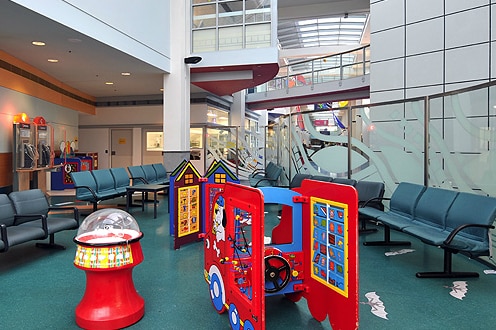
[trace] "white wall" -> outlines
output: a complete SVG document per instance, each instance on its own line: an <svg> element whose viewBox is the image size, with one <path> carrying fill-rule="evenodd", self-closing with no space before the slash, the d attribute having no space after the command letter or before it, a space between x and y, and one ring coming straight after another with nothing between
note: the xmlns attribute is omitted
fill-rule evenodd
<svg viewBox="0 0 496 330"><path fill-rule="evenodd" d="M161 162L162 158L161 152L147 153L144 150L143 132L149 128L153 128L158 131L162 131L162 119L163 117L161 105L151 105L149 106L105 107L96 109L96 115L79 114L80 136L80 145L85 147L85 151L95 151L99 153L101 168L109 167L110 161L110 154L104 150L110 150L110 132L112 128L131 128L133 132L132 161L132 165L138 165L144 163L150 163ZM106 139L100 139L102 132L106 132Z"/></svg>
<svg viewBox="0 0 496 330"><path fill-rule="evenodd" d="M80 126L103 126L105 127L121 125L127 125L131 127L137 125L162 125L163 117L162 115L163 109L161 105L152 105L148 106L105 107L96 108L96 115L89 115L80 113L79 118L79 122Z"/></svg>
<svg viewBox="0 0 496 330"><path fill-rule="evenodd" d="M32 119L38 116L42 116L53 129L54 133L54 141L55 147L59 146L61 141L75 141L78 136L78 112L73 110L56 105L31 96L8 89L0 87L0 153L12 152L13 134L13 119L14 115L24 112Z"/></svg>
<svg viewBox="0 0 496 330"><path fill-rule="evenodd" d="M69 27L161 69L170 72L170 0L148 0L132 1L110 0L47 0L43 1L35 0L13 0L15 2Z"/></svg>
<svg viewBox="0 0 496 330"><path fill-rule="evenodd" d="M490 56L495 53L496 26L491 20L496 12L495 0L449 0L371 0L370 8L371 12L371 102L377 102L426 95L448 91L486 82L496 77L495 56Z"/></svg>
<svg viewBox="0 0 496 330"><path fill-rule="evenodd" d="M193 103L195 104L190 104L190 122L193 124L203 124L207 123L208 118L207 117L207 111L208 107L206 103Z"/></svg>

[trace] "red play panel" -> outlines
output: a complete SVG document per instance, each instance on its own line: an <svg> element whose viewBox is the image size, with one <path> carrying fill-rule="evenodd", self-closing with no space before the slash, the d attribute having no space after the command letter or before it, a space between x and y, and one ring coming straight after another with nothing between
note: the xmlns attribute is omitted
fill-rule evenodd
<svg viewBox="0 0 496 330"><path fill-rule="evenodd" d="M215 195L206 224L206 231L204 239L205 265L205 278L209 286L212 303L218 313L228 312L232 329L265 329L265 296L281 294L294 301L304 297L307 301L310 312L315 319L322 321L328 318L333 329L353 329L358 328L357 194L354 187L317 181L305 180L297 191L281 188L253 188L230 183L226 183L223 190ZM284 205L280 223L272 230L272 237L265 237L264 232L264 203Z"/></svg>

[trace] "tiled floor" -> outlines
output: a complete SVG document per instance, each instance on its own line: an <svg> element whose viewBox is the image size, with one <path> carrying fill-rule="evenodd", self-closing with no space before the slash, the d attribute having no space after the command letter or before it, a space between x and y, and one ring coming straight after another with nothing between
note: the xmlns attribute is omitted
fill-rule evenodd
<svg viewBox="0 0 496 330"><path fill-rule="evenodd" d="M370 305L359 303L360 329L492 329L496 323L494 316L496 291L496 275L485 275L483 271L487 266L459 255L453 257L454 269L478 271L481 275L478 279L459 279L467 284L466 296L461 299L449 295L456 279L419 279L414 276L416 272L422 270L438 270L442 265L443 251L412 239L412 251L387 257L386 252L397 251L402 247L366 247L359 245L360 281L360 302L367 302L366 293L375 292L384 304L387 319L374 315ZM172 250L172 239L169 235L169 217L167 213L167 200L161 195L157 219L153 219L153 206L148 204L143 213L138 207L131 210L144 234L141 244L145 260L134 268L133 275L136 288L145 300L145 316L129 329L229 329L228 314L217 314L211 303L208 289L203 276L203 243L194 243ZM67 249L62 251L49 251L36 248L33 242L14 247L6 253L0 254L0 329L77 329L74 312L85 290L85 273L72 265L77 245L72 240L77 232L69 231L56 234L56 242L66 245ZM267 298L266 319L267 329L331 329L328 319L321 323L312 318L303 299L297 303L293 303L280 296ZM361 236L361 240L381 239L381 229L378 233ZM393 233L393 238L410 239L399 233ZM52 197L53 202L64 201L58 197Z"/></svg>

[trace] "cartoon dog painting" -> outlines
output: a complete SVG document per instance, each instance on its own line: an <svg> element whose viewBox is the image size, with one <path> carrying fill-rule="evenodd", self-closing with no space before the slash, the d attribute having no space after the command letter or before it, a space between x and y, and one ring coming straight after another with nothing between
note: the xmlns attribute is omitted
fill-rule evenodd
<svg viewBox="0 0 496 330"><path fill-rule="evenodd" d="M212 232L216 237L216 241L225 241L225 227L227 219L226 218L224 207L225 203L224 199L221 195L217 200L214 206L213 224L212 228Z"/></svg>

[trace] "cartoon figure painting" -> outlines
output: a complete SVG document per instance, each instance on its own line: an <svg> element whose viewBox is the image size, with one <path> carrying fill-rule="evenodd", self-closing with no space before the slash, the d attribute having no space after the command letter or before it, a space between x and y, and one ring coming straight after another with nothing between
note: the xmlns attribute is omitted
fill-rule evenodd
<svg viewBox="0 0 496 330"><path fill-rule="evenodd" d="M213 220L212 233L215 235L217 243L219 241L225 241L225 228L226 220L224 208L224 199L221 195L217 200L214 206L213 216Z"/></svg>

